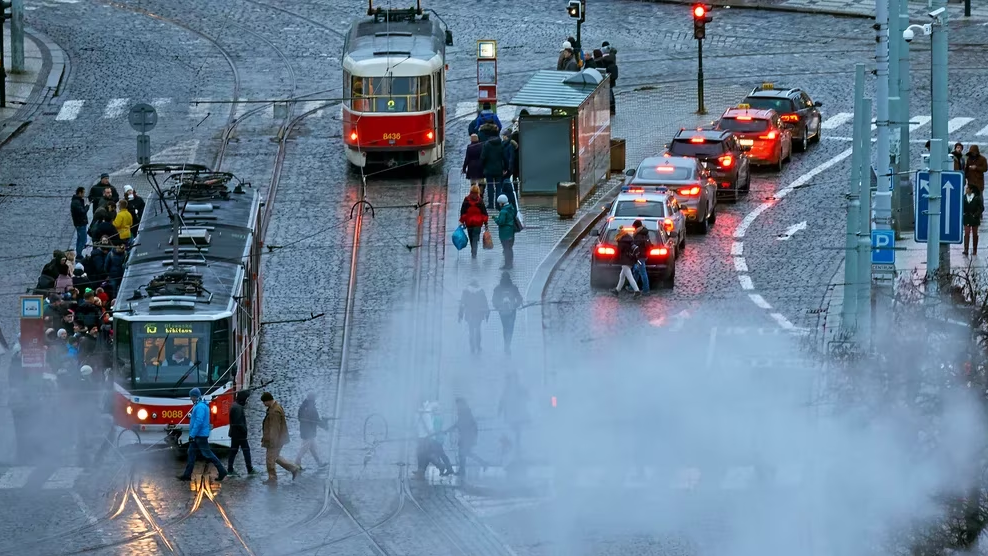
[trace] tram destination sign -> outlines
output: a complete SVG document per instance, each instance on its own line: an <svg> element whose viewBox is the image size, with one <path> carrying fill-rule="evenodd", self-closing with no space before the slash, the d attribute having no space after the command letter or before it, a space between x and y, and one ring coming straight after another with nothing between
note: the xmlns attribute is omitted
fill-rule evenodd
<svg viewBox="0 0 988 556"><path fill-rule="evenodd" d="M142 330L145 334L162 336L169 335L173 336L180 335L189 335L197 333L195 324L191 323L144 323Z"/></svg>

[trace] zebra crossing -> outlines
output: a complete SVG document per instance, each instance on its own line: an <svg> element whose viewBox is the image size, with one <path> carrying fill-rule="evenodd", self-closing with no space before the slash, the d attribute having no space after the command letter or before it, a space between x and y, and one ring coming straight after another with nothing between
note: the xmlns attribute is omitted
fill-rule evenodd
<svg viewBox="0 0 988 556"><path fill-rule="evenodd" d="M85 469L81 467L44 468L32 466L15 466L17 467L0 468L0 491L30 488L34 489L40 486L42 490L63 490L72 489L79 478L84 473Z"/></svg>
<svg viewBox="0 0 988 556"><path fill-rule="evenodd" d="M524 485L559 491L606 489L610 490L637 489L686 493L696 491L749 491L759 489L787 489L798 488L803 482L804 468L802 464L784 464L769 466L741 465L706 468L699 466L686 466L675 468L662 468L651 466L628 468L596 466L588 466L566 470L550 466L530 466L523 469L510 470L502 466L479 467L467 470L467 481L472 484L485 486L510 485ZM455 480L440 475L438 470L430 467L426 477L431 483L442 484Z"/></svg>
<svg viewBox="0 0 988 556"><path fill-rule="evenodd" d="M59 122L70 122L81 119L118 120L126 120L130 107L145 101L141 99L121 98L113 98L100 101L75 99L63 101L54 119ZM228 115L231 102L227 99L196 98L185 102L170 98L154 98L149 102L158 112L158 120L182 116L181 112L185 112L184 116L192 120L201 120L210 115ZM342 107L326 107L327 101L302 101L297 104L295 114L311 112L310 118L321 118L328 114L341 115ZM275 112L273 104L252 103L246 98L240 98L234 116L238 118L261 107L260 111L264 118L275 119Z"/></svg>
<svg viewBox="0 0 988 556"><path fill-rule="evenodd" d="M976 123L977 118L969 117L955 117L948 120L947 129L949 134L961 133L968 134L973 131L975 137L988 137L988 124L984 121ZM849 134L853 123L853 113L839 112L828 117L821 124L821 128L825 130L835 130L846 127ZM931 123L932 119L931 115L915 115L910 117L910 131L914 132L923 129ZM872 118L871 130L877 130L877 125Z"/></svg>

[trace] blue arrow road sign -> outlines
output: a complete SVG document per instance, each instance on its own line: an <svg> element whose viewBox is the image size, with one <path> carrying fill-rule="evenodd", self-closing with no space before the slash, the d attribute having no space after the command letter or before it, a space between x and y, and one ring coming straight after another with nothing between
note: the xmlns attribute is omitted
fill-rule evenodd
<svg viewBox="0 0 988 556"><path fill-rule="evenodd" d="M963 173L950 171L941 172L942 177L941 200L941 235L940 242L947 244L958 244L962 241ZM915 242L926 243L929 236L927 211L929 205L930 175L929 171L918 171L916 178L916 216Z"/></svg>
<svg viewBox="0 0 988 556"><path fill-rule="evenodd" d="M894 244L895 234L894 230L872 230L871 235L872 250L871 257L872 264L885 264L894 265L895 261L895 257Z"/></svg>

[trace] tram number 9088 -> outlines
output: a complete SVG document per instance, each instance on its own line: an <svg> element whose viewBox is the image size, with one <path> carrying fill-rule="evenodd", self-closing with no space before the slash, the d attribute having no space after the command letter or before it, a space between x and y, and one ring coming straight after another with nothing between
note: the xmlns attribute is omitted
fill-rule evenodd
<svg viewBox="0 0 988 556"><path fill-rule="evenodd" d="M402 137L400 133L384 133L383 135L383 139L386 140L398 140Z"/></svg>
<svg viewBox="0 0 988 556"><path fill-rule="evenodd" d="M162 418L169 419L179 419L184 418L185 412L180 410L165 410L161 412Z"/></svg>

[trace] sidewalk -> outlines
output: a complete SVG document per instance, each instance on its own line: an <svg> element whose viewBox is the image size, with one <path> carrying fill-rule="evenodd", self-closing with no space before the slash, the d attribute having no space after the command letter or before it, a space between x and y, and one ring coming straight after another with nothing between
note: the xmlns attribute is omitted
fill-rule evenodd
<svg viewBox="0 0 988 556"><path fill-rule="evenodd" d="M707 3L720 8L753 9L802 13L813 13L852 17L875 18L875 2L869 0L712 0ZM971 18L963 18L963 2L950 1L947 5L950 23L967 20L980 21L988 20L988 6L976 0L972 0ZM910 0L910 18L925 22L929 21L928 13L932 10L930 2ZM692 0L642 0L659 3L688 5L693 4Z"/></svg>
<svg viewBox="0 0 988 556"><path fill-rule="evenodd" d="M0 147L29 125L34 114L56 94L67 66L67 59L63 51L55 43L39 32L29 29L25 31L24 51L25 69L24 73L12 73L10 33L8 24L3 31L4 51L4 65L8 73L6 81L6 107L0 109Z"/></svg>

